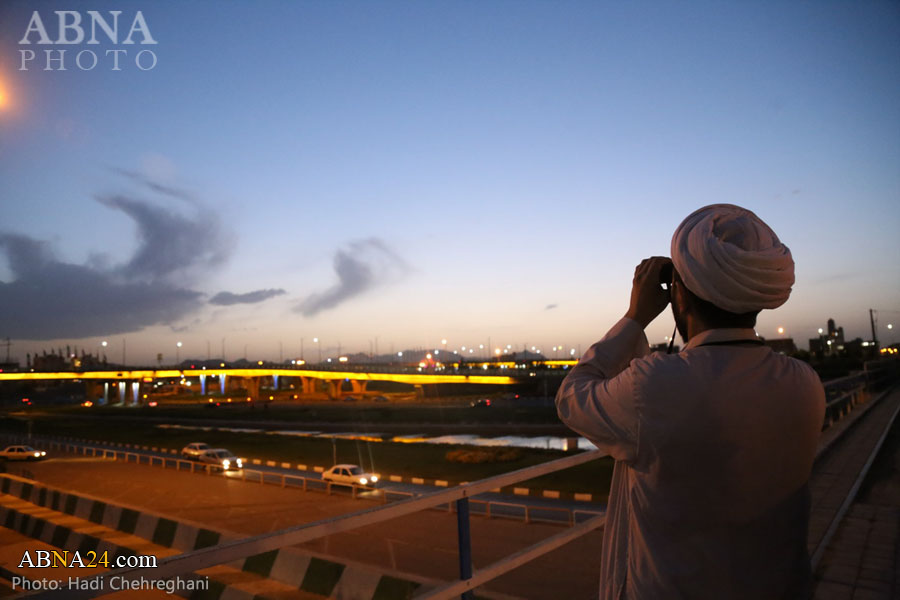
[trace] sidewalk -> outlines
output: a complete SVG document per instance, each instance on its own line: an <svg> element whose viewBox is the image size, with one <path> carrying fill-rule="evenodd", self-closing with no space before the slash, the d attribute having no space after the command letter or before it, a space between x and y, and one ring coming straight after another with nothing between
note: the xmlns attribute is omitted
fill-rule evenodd
<svg viewBox="0 0 900 600"><path fill-rule="evenodd" d="M900 597L900 419L894 424L863 484L855 500L832 538L816 573L817 583L814 596L815 600L892 600ZM900 390L895 390L867 415L867 421L859 424L860 429L853 437L861 441L831 460L827 474L820 475L819 512L838 503L838 494L830 491L839 487L838 482L855 478L859 471L856 465L871 448L890 416L900 403Z"/></svg>

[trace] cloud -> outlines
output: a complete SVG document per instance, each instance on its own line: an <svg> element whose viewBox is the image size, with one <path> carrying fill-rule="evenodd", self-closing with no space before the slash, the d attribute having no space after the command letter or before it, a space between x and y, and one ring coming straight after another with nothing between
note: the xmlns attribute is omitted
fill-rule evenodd
<svg viewBox="0 0 900 600"><path fill-rule="evenodd" d="M551 310L557 308L558 305L554 303L555 304L549 304L545 306L545 310Z"/></svg>
<svg viewBox="0 0 900 600"><path fill-rule="evenodd" d="M40 340L83 337L131 332L147 326L173 321L202 306L202 293L161 283L123 282L114 273L87 266L64 263L53 257L46 243L17 234L0 234L0 248L5 253L15 280L8 283L0 283L0 311L4 316L4 335L13 338Z"/></svg>
<svg viewBox="0 0 900 600"><path fill-rule="evenodd" d="M162 194L197 205L197 200L194 195L180 188L163 184L138 172L130 170L118 168L111 168L113 172L123 176L155 192Z"/></svg>
<svg viewBox="0 0 900 600"><path fill-rule="evenodd" d="M224 291L217 294L209 300L210 304L225 306L237 304L249 304L258 303L286 293L284 289L264 289L246 293L238 294Z"/></svg>
<svg viewBox="0 0 900 600"><path fill-rule="evenodd" d="M334 270L338 278L338 283L325 291L311 294L296 306L294 310L309 318L323 311L333 309L347 301L363 294L380 285L389 283L405 276L410 269L407 263L378 238L370 238L365 240L351 242L347 248L338 250L335 254L333 261Z"/></svg>
<svg viewBox="0 0 900 600"><path fill-rule="evenodd" d="M221 233L218 220L213 216L203 216L199 212L190 218L130 197L115 195L97 198L103 205L121 211L131 218L137 226L138 249L128 262L119 268L120 274L128 279L141 279L158 280L189 271L196 267L205 268L220 266L227 258L228 250Z"/></svg>
<svg viewBox="0 0 900 600"><path fill-rule="evenodd" d="M220 265L227 259L228 253L218 221L203 212L199 201L193 199L187 215L122 194L97 198L103 205L122 212L135 222L138 248L124 263L115 264L105 255L91 255L84 264L74 264L56 257L49 243L18 233L0 231L0 254L5 255L12 281L0 282L0 310L4 323L2 335L21 339L42 340L108 335L137 331L149 326L174 323L204 306L204 294L179 284L185 273ZM130 178L158 193L186 200L189 195L172 187L151 185L152 181L133 173Z"/></svg>

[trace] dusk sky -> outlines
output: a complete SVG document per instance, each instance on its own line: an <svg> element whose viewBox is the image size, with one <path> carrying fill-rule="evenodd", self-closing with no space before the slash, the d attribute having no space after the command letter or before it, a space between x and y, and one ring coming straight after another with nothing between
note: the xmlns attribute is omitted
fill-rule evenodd
<svg viewBox="0 0 900 600"><path fill-rule="evenodd" d="M124 339L130 364L172 363L179 341L181 358L215 356L274 359L316 356L318 336L324 356L375 349L382 353L416 347L536 346L552 357L554 345L584 350L626 312L634 266L645 256L668 254L672 232L686 215L705 204L724 202L746 206L767 221L794 254L797 281L787 305L760 315L757 331L766 337L792 336L801 348L831 316L849 337L871 338L868 309L876 308L881 341L900 341L900 5L896 2L449 2L74 2L0 2L0 338L10 338L12 358L69 344L95 352L106 339L110 360L120 361ZM60 44L56 11L79 11L86 34L81 43ZM98 26L92 45L89 8L113 22L109 10L120 10L116 46ZM668 310L646 330L651 343L662 342L674 326ZM138 10L146 21L125 44ZM44 45L33 19L37 11L48 36Z"/></svg>

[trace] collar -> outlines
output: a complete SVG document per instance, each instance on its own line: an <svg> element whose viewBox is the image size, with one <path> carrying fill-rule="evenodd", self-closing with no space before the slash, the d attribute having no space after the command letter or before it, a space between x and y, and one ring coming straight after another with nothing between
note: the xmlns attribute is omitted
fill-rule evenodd
<svg viewBox="0 0 900 600"><path fill-rule="evenodd" d="M706 330L698 334L689 340L683 349L688 349L693 348L705 343L715 343L729 341L759 341L759 337L753 328L721 328Z"/></svg>

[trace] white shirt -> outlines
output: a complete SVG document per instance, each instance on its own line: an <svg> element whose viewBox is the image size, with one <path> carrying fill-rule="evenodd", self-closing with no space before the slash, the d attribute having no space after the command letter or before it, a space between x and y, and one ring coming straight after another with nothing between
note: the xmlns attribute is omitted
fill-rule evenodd
<svg viewBox="0 0 900 600"><path fill-rule="evenodd" d="M797 599L809 593L810 570L806 544L809 506L807 485L824 417L824 390L816 373L807 365L752 342L759 340L752 329L713 329L697 334L678 354L651 353L640 324L624 317L597 343L592 346L564 380L555 399L561 420L615 458L601 558L600 600L714 599L747 600Z"/></svg>

